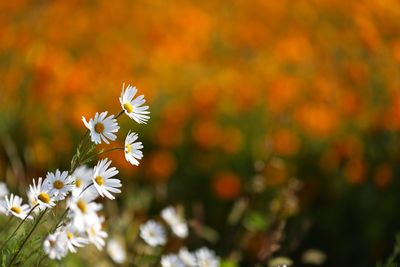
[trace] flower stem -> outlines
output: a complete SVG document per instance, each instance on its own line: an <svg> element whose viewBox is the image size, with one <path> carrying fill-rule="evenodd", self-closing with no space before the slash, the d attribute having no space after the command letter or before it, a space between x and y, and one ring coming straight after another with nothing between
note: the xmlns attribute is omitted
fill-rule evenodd
<svg viewBox="0 0 400 267"><path fill-rule="evenodd" d="M116 148L112 148L107 150L101 151L94 155L86 159L89 161L90 161L94 158L102 154L104 154L112 151L119 150L124 150L124 148L122 147L114 147Z"/></svg>
<svg viewBox="0 0 400 267"><path fill-rule="evenodd" d="M26 237L23 241L18 250L14 255L9 264L8 263L8 267L12 266L13 262L15 261L19 254L22 250L24 246L31 236L46 212L47 212L48 209L46 208L39 216L34 225Z"/></svg>
<svg viewBox="0 0 400 267"><path fill-rule="evenodd" d="M116 119L121 116L124 112L124 110L123 110L114 118Z"/></svg>
<svg viewBox="0 0 400 267"><path fill-rule="evenodd" d="M2 250L5 246L16 233L22 225L30 215L33 211L39 204L37 204L33 207L32 207L28 213L13 232L7 239L0 248L0 251L2 251Z"/></svg>

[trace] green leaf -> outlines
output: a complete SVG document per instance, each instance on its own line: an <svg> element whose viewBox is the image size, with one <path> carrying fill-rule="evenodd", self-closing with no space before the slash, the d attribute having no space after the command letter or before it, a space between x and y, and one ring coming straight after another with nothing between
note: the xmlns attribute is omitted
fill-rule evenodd
<svg viewBox="0 0 400 267"><path fill-rule="evenodd" d="M250 231L265 231L267 228L269 224L268 223L266 216L259 212L254 211L250 213L249 213L244 219L243 223L244 227Z"/></svg>
<svg viewBox="0 0 400 267"><path fill-rule="evenodd" d="M237 263L230 260L222 260L220 266L221 267L238 267L239 265Z"/></svg>

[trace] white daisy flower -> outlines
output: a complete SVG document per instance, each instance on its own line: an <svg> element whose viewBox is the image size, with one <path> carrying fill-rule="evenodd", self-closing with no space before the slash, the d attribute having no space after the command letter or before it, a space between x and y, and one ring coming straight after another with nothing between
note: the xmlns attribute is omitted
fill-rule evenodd
<svg viewBox="0 0 400 267"><path fill-rule="evenodd" d="M59 201L65 199L69 192L71 192L74 187L74 181L72 177L68 175L67 171L60 172L57 168L56 173L48 172L45 180L44 181L44 187L49 190L49 194L53 196L55 201Z"/></svg>
<svg viewBox="0 0 400 267"><path fill-rule="evenodd" d="M76 253L77 249L76 248L82 247L88 243L88 241L87 239L80 236L78 234L74 228L73 229L72 225L69 225L64 228L64 229L60 231L60 235L64 235L66 240L66 244L69 251L73 253Z"/></svg>
<svg viewBox="0 0 400 267"><path fill-rule="evenodd" d="M67 204L70 210L67 216L71 219L71 223L76 230L80 232L84 232L94 224L99 221L97 214L98 211L102 209L102 205L95 202L93 202L93 194L87 190L79 197L73 197L69 199Z"/></svg>
<svg viewBox="0 0 400 267"><path fill-rule="evenodd" d="M9 194L9 191L6 183L2 182L0 182L0 198L4 198L5 196Z"/></svg>
<svg viewBox="0 0 400 267"><path fill-rule="evenodd" d="M39 204L36 199L33 192L32 191L28 189L26 192L28 198L28 202L31 209L35 207L38 203ZM40 205L39 207L34 209L33 212L33 213L37 214L41 209Z"/></svg>
<svg viewBox="0 0 400 267"><path fill-rule="evenodd" d="M83 165L84 166L80 166L73 172L72 176L74 180L74 187L72 191L72 195L75 196L79 196L84 189L89 185L92 179L93 173L93 169Z"/></svg>
<svg viewBox="0 0 400 267"><path fill-rule="evenodd" d="M166 242L166 235L164 227L160 224L153 220L150 220L140 226L140 237L149 245L153 247L157 246L158 245L164 245Z"/></svg>
<svg viewBox="0 0 400 267"><path fill-rule="evenodd" d="M48 189L46 189L43 185L42 179L41 176L38 180L37 185L34 179L33 180L33 185L30 185L30 193L32 196L34 202L38 204L39 204L39 209L50 208L54 206L55 206L54 200L52 195L51 194Z"/></svg>
<svg viewBox="0 0 400 267"><path fill-rule="evenodd" d="M164 267L185 267L184 263L180 260L178 256L174 254L167 254L169 255L162 256L161 261L161 266Z"/></svg>
<svg viewBox="0 0 400 267"><path fill-rule="evenodd" d="M44 251L48 256L51 259L55 259L59 260L66 256L67 252L68 252L68 248L66 244L67 240L66 241L66 236L62 235L58 232L56 232L56 233L48 235L43 244Z"/></svg>
<svg viewBox="0 0 400 267"><path fill-rule="evenodd" d="M94 172L92 180L94 185L98 192L102 197L106 196L108 198L112 200L116 198L109 192L115 193L119 193L122 191L118 188L123 187L119 179L111 178L120 172L114 167L109 168L111 161L106 158L98 162L98 163L94 168Z"/></svg>
<svg viewBox="0 0 400 267"><path fill-rule="evenodd" d="M126 258L126 252L125 247L121 241L116 239L110 239L107 243L107 252L113 261L119 264L121 264L125 262Z"/></svg>
<svg viewBox="0 0 400 267"><path fill-rule="evenodd" d="M9 191L7 186L6 183L2 182L0 182L0 213L6 214L6 208L5 210L6 204L4 197L7 195L8 195Z"/></svg>
<svg viewBox="0 0 400 267"><path fill-rule="evenodd" d="M98 250L102 250L105 245L105 243L104 239L108 237L108 235L104 230L103 232L101 222L99 222L94 224L87 229L87 234L89 242L95 245ZM102 218L99 220L101 221L104 219Z"/></svg>
<svg viewBox="0 0 400 267"><path fill-rule="evenodd" d="M10 213L15 216L21 219L24 219L28 214L30 210L30 208L28 204L22 204L23 200L22 198L16 195L12 194L11 194L9 198L6 194L5 199L5 203L4 210L7 217ZM28 219L32 219L34 217L30 216L26 218Z"/></svg>
<svg viewBox="0 0 400 267"><path fill-rule="evenodd" d="M137 91L136 87L133 87L129 84L125 91L123 83L122 91L121 95L119 99L122 107L125 112L130 118L134 120L138 123L140 124L144 123L145 124L150 117L146 114L150 114L149 110L149 106L141 106L147 101L144 99L144 95L141 95L135 98L133 97L136 95Z"/></svg>
<svg viewBox="0 0 400 267"><path fill-rule="evenodd" d="M184 247L180 249L179 253L179 257L180 259L186 266L191 267L195 267L197 266L196 257L193 253L189 252L187 248L185 247Z"/></svg>
<svg viewBox="0 0 400 267"><path fill-rule="evenodd" d="M219 265L219 259L215 254L215 252L205 247L198 249L195 253L197 259L197 263L199 267L218 267Z"/></svg>
<svg viewBox="0 0 400 267"><path fill-rule="evenodd" d="M125 150L125 156L126 160L132 164L137 166L139 165L139 161L138 160L142 159L143 155L142 151L139 150L144 148L143 147L142 142L135 142L139 136L135 133L133 133L129 132L125 140L125 147L124 152Z"/></svg>
<svg viewBox="0 0 400 267"><path fill-rule="evenodd" d="M181 238L186 238L188 235L188 227L184 219L179 216L175 208L171 206L164 208L161 212L161 216L167 223L171 228L172 232L177 236Z"/></svg>
<svg viewBox="0 0 400 267"><path fill-rule="evenodd" d="M108 111L104 112L100 113L100 115L96 112L95 116L87 122L85 117L82 117L82 120L87 128L90 130L91 141L97 144L101 144L102 140L109 145L109 140L114 141L118 137L114 134L119 131L119 127L117 121L114 117L114 114L107 117Z"/></svg>

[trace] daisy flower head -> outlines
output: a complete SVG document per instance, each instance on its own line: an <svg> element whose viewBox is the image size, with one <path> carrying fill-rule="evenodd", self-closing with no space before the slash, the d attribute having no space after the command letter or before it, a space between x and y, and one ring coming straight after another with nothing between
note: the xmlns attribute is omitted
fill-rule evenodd
<svg viewBox="0 0 400 267"><path fill-rule="evenodd" d="M68 218L70 219L72 226L73 224L74 229L80 232L84 232L93 225L101 221L96 213L102 209L102 205L92 201L91 196L90 198L86 198L84 193L83 197L77 198L78 197L73 197L69 200L67 204L70 210L68 214Z"/></svg>
<svg viewBox="0 0 400 267"><path fill-rule="evenodd" d="M119 99L122 107L124 111L129 117L135 121L140 124L145 124L150 117L146 114L150 114L149 106L142 106L146 101L143 94L135 98L137 91L136 87L129 85L125 89L125 84L123 84L122 91L121 95Z"/></svg>
<svg viewBox="0 0 400 267"><path fill-rule="evenodd" d="M84 165L77 167L76 169L71 176L73 177L74 181L74 186L72 191L72 195L75 196L79 196L82 192L86 186L88 186L92 179L93 173L93 169L88 167Z"/></svg>
<svg viewBox="0 0 400 267"><path fill-rule="evenodd" d="M99 222L94 224L87 229L87 234L89 242L95 245L98 250L102 250L105 245L105 241L104 239L108 237L108 233L102 230L102 226L101 224L103 220L103 218L101 218Z"/></svg>
<svg viewBox="0 0 400 267"><path fill-rule="evenodd" d="M125 156L126 160L133 165L138 166L139 164L139 160L142 159L143 155L142 151L139 149L143 149L143 147L142 142L135 142L138 138L138 134L129 132L125 140L125 150L124 148Z"/></svg>
<svg viewBox="0 0 400 267"><path fill-rule="evenodd" d="M197 265L196 257L194 254L194 253L189 252L187 248L185 247L184 247L180 249L179 254L178 254L180 259L186 266L191 267L196 267Z"/></svg>
<svg viewBox="0 0 400 267"><path fill-rule="evenodd" d="M186 223L183 218L179 216L175 208L171 206L164 208L161 212L161 216L167 223L171 228L172 232L177 236L181 238L186 238L188 235L188 227Z"/></svg>
<svg viewBox="0 0 400 267"><path fill-rule="evenodd" d="M49 190L49 194L53 196L55 201L59 201L65 199L69 192L71 192L74 187L74 181L72 177L68 175L67 171L60 172L57 168L56 173L48 172L45 180L44 181L44 187Z"/></svg>
<svg viewBox="0 0 400 267"><path fill-rule="evenodd" d="M198 249L195 253L197 259L197 263L199 267L218 267L219 265L219 259L215 254L215 252L205 247Z"/></svg>
<svg viewBox="0 0 400 267"><path fill-rule="evenodd" d="M90 130L91 141L96 144L100 144L103 140L107 144L109 144L109 140L114 141L118 137L114 134L119 131L119 127L117 121L114 117L114 114L107 117L108 111L106 111L99 114L96 112L95 116L88 121L87 121L85 117L82 117L82 120L87 128Z"/></svg>
<svg viewBox="0 0 400 267"><path fill-rule="evenodd" d="M118 188L122 187L120 180L113 177L120 172L114 167L109 168L111 161L106 158L98 162L98 164L94 167L94 171L92 181L99 194L103 197L105 196L112 200L116 198L110 193L119 193L122 191Z"/></svg>
<svg viewBox="0 0 400 267"><path fill-rule="evenodd" d="M69 225L60 231L60 235L64 235L64 237L66 241L66 245L69 251L73 253L76 253L77 249L76 248L82 247L88 243L88 240L78 235L77 231L71 226L73 225Z"/></svg>
<svg viewBox="0 0 400 267"><path fill-rule="evenodd" d="M67 240L65 235L60 234L60 232L56 232L56 233L48 235L43 244L44 251L49 258L51 259L55 259L59 260L66 256L67 252L68 252L68 248L66 244Z"/></svg>
<svg viewBox="0 0 400 267"><path fill-rule="evenodd" d="M53 197L47 188L45 187L41 177L39 177L37 183L33 178L33 183L30 187L30 194L33 200L33 203L37 203L34 205L39 205L39 209L48 208L55 206L54 200Z"/></svg>
<svg viewBox="0 0 400 267"><path fill-rule="evenodd" d="M166 235L164 227L160 224L153 220L150 220L140 226L140 237L149 245L153 247L160 245L164 245L166 242Z"/></svg>
<svg viewBox="0 0 400 267"><path fill-rule="evenodd" d="M28 215L30 208L28 204L22 204L23 200L22 198L16 195L12 194L9 196L11 197L5 196L5 203L4 210L7 216L11 213L11 214L21 219L23 219ZM32 216L29 216L28 219L32 219Z"/></svg>
<svg viewBox="0 0 400 267"><path fill-rule="evenodd" d="M161 261L161 266L164 267L185 267L184 263L183 263L177 255L173 254L170 254L162 256Z"/></svg>

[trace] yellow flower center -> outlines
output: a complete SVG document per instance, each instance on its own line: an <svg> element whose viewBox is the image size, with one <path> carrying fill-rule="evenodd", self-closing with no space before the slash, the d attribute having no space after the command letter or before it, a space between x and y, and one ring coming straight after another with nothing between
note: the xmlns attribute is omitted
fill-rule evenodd
<svg viewBox="0 0 400 267"><path fill-rule="evenodd" d="M89 231L89 232L91 236L95 236L96 235L96 231L95 231L94 227L91 227Z"/></svg>
<svg viewBox="0 0 400 267"><path fill-rule="evenodd" d="M96 132L97 133L99 134L103 132L104 130L104 126L103 124L99 122L100 123L96 123L94 127L94 128Z"/></svg>
<svg viewBox="0 0 400 267"><path fill-rule="evenodd" d="M80 199L77 203L77 207L83 212L81 213L86 213L87 207L85 202L81 200Z"/></svg>
<svg viewBox="0 0 400 267"><path fill-rule="evenodd" d="M71 232L67 232L67 237L70 241L73 237L73 234Z"/></svg>
<svg viewBox="0 0 400 267"><path fill-rule="evenodd" d="M50 198L48 194L44 192L43 192L38 195L38 199L44 203L46 203L46 204L50 202Z"/></svg>
<svg viewBox="0 0 400 267"><path fill-rule="evenodd" d="M99 186L100 184L100 186L104 184L104 181L102 177L101 176L97 176L95 177L95 181Z"/></svg>
<svg viewBox="0 0 400 267"><path fill-rule="evenodd" d="M11 211L16 212L14 213L20 214L21 212L21 208L16 206L12 206L11 209Z"/></svg>
<svg viewBox="0 0 400 267"><path fill-rule="evenodd" d="M82 184L82 182L80 178L76 178L75 182L75 186L78 188L80 188Z"/></svg>
<svg viewBox="0 0 400 267"><path fill-rule="evenodd" d="M55 180L53 184L54 188L59 189L65 188L64 187L64 183L60 180Z"/></svg>
<svg viewBox="0 0 400 267"><path fill-rule="evenodd" d="M131 104L127 102L128 103L124 103L123 106L123 107L128 113L132 113L134 109L132 105Z"/></svg>
<svg viewBox="0 0 400 267"><path fill-rule="evenodd" d="M131 145L129 144L128 143L125 147L126 149L126 153L131 153L132 149Z"/></svg>

